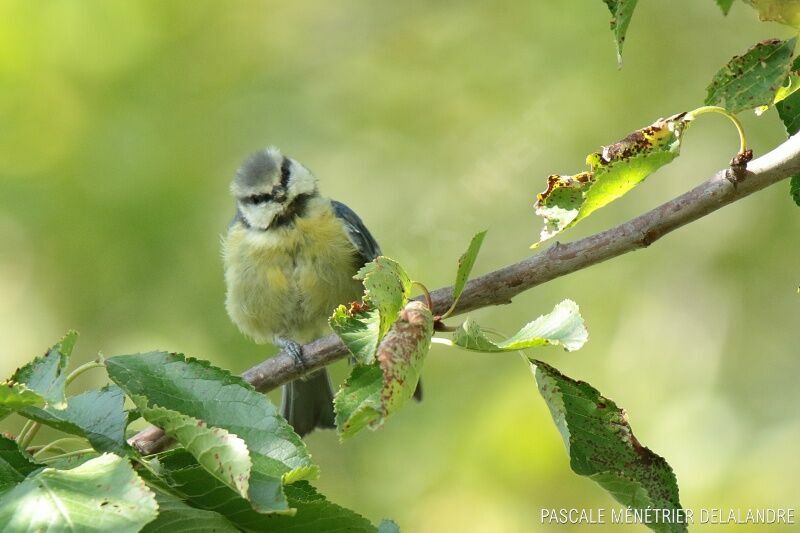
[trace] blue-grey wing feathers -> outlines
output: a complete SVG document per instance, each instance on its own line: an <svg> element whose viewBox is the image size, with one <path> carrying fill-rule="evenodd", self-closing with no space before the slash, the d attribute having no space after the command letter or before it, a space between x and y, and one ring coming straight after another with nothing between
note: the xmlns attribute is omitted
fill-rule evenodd
<svg viewBox="0 0 800 533"><path fill-rule="evenodd" d="M343 203L336 201L331 201L332 206L335 214L344 224L349 238L356 248L364 263L374 260L377 256L381 255L380 247L359 216L352 210Z"/></svg>

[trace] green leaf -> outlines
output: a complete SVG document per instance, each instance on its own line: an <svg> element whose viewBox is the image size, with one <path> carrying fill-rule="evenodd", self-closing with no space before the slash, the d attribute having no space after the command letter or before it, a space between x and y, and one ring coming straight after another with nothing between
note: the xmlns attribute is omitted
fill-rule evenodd
<svg viewBox="0 0 800 533"><path fill-rule="evenodd" d="M245 498L251 499L248 491L252 464L245 441L219 427L210 427L202 420L162 407L149 405L146 397L139 395L131 395L133 400L147 421L162 428L166 434L173 438L192 454L203 467L218 479ZM263 503L253 498L253 505L258 506Z"/></svg>
<svg viewBox="0 0 800 533"><path fill-rule="evenodd" d="M728 14L733 4L734 0L716 0L717 5L719 6L725 16Z"/></svg>
<svg viewBox="0 0 800 533"><path fill-rule="evenodd" d="M776 108L789 136L796 134L800 129L800 92L796 92L776 104Z"/></svg>
<svg viewBox="0 0 800 533"><path fill-rule="evenodd" d="M543 217L545 225L541 231L539 242L533 244L533 248L579 222L601 208L626 194L659 168L669 163L679 155L683 134L694 117L686 112L664 119L660 119L650 126L636 131L619 141L587 156L587 163L592 170L571 176L549 175L546 191L537 195L536 214Z"/></svg>
<svg viewBox="0 0 800 533"><path fill-rule="evenodd" d="M632 16L638 0L603 0L606 4L612 16L610 27L615 37L618 63L621 65L622 61L622 50L627 30Z"/></svg>
<svg viewBox="0 0 800 533"><path fill-rule="evenodd" d="M68 398L66 409L58 410L49 406L44 408L28 407L21 410L21 415L64 432L84 437L100 452L110 452L125 456L130 450L125 439L125 431L128 421L124 406L125 395L119 387L110 385L98 390L90 390L76 396Z"/></svg>
<svg viewBox="0 0 800 533"><path fill-rule="evenodd" d="M45 401L43 397L35 392L29 389L23 384L6 381L0 384L0 419L5 418L10 413L28 406L35 405L42 405Z"/></svg>
<svg viewBox="0 0 800 533"><path fill-rule="evenodd" d="M67 365L77 337L77 332L69 331L59 342L49 349L47 353L18 369L10 379L0 384L0 419L10 412L28 406L48 403L51 407L59 409L66 407L65 386Z"/></svg>
<svg viewBox="0 0 800 533"><path fill-rule="evenodd" d="M171 488L186 498L192 506L202 509L212 509L246 531L291 531L297 533L303 532L336 531L375 532L376 528L361 516L328 501L304 480L285 487L289 503L296 511L292 516L275 514L265 515L256 513L249 507L248 503L197 465L193 458L183 450L175 450L161 455L159 459L163 470Z"/></svg>
<svg viewBox="0 0 800 533"><path fill-rule="evenodd" d="M355 366L350 376L337 393L334 402L337 430L342 440L350 437L365 427L375 429L381 426L385 418L398 410L412 397L418 382L423 361L428 352L433 331L433 320L431 312L423 302L414 301L407 304L377 349L377 363L370 366Z"/></svg>
<svg viewBox="0 0 800 533"><path fill-rule="evenodd" d="M789 71L796 38L784 41L773 39L759 42L742 55L733 58L715 75L707 89L707 96L705 101L706 105L720 105L733 113L768 105L773 102L776 93L783 83Z"/></svg>
<svg viewBox="0 0 800 533"><path fill-rule="evenodd" d="M462 255L458 261L458 266L453 291L453 303L452 307L454 308L464 289L476 260L486 234L487 229L474 235L466 252Z"/></svg>
<svg viewBox="0 0 800 533"><path fill-rule="evenodd" d="M34 472L22 482L0 496L0 524L4 524L6 531L94 531L135 532L157 517L157 507L154 495L132 469L128 461L112 454L104 454L70 470L57 470L49 467Z"/></svg>
<svg viewBox="0 0 800 533"><path fill-rule="evenodd" d="M20 449L16 441L0 435L0 495L14 486L21 482L32 472L42 466L33 462L29 456Z"/></svg>
<svg viewBox="0 0 800 533"><path fill-rule="evenodd" d="M157 487L150 486L156 497L159 513L156 520L146 525L142 532L147 533L194 533L203 531L214 532L227 532L234 533L240 531L225 518L217 512L200 509L190 506L177 497L164 490Z"/></svg>
<svg viewBox="0 0 800 533"><path fill-rule="evenodd" d="M489 353L515 351L539 346L554 345L562 346L569 351L579 350L588 339L588 333L586 329L577 304L571 300L564 300L555 306L551 313L541 316L527 324L514 335L503 341L497 342L490 340L476 322L469 318L453 334L453 343L467 350Z"/></svg>
<svg viewBox="0 0 800 533"><path fill-rule="evenodd" d="M800 0L745 0L759 12L759 19L766 21L773 21L788 25L800 30Z"/></svg>
<svg viewBox="0 0 800 533"><path fill-rule="evenodd" d="M639 443L632 431L625 412L587 383L573 380L547 364L532 359L531 365L541 394L548 406L570 457L570 466L575 473L588 477L602 486L619 502L633 509L644 509L650 507L656 509L676 510L681 509L676 478L671 468L664 459ZM648 527L657 532L687 532L685 524L649 522Z"/></svg>
<svg viewBox="0 0 800 533"><path fill-rule="evenodd" d="M364 428L371 424L375 427L379 427L382 420L381 395L383 384L383 374L379 364L367 366L358 365L354 366L349 377L342 385L335 395L334 403L337 430L341 441L351 437Z"/></svg>
<svg viewBox="0 0 800 533"><path fill-rule="evenodd" d="M355 279L362 280L365 288L364 301L377 308L380 316L379 338L383 337L397 318L399 313L403 308L408 300L411 288L411 281L404 269L395 261L387 257L381 256L363 266L356 275Z"/></svg>
<svg viewBox="0 0 800 533"><path fill-rule="evenodd" d="M246 443L252 465L249 481L231 483L242 493L243 488L259 510L266 512L286 510L288 506L281 492L281 480L286 483L315 477L319 470L312 462L304 444L267 398L241 379L204 361L185 358L181 355L162 352L145 354L117 356L105 360L109 376L131 396L147 420L158 425L175 424L169 429L178 439L187 441L193 438L192 419L196 419L196 428L203 424L207 426L201 433L211 447L220 444L227 447L229 465L238 476L246 470L243 455L234 453L237 438ZM213 453L210 458L200 459L203 466L211 465L211 472L219 473Z"/></svg>
<svg viewBox="0 0 800 533"><path fill-rule="evenodd" d="M365 303L353 303L348 307L341 305L335 309L333 315L329 318L329 323L334 332L339 336L352 355L355 362L361 364L370 364L374 362L380 334L380 316L378 310Z"/></svg>
<svg viewBox="0 0 800 533"><path fill-rule="evenodd" d="M784 99L776 103L776 108L781 119L789 136L797 134L800 130L800 90L792 93ZM790 195L796 204L800 207L800 176L793 176L790 181ZM792 67L794 71L800 69L800 57L798 57ZM796 76L799 80L800 76Z"/></svg>
<svg viewBox="0 0 800 533"><path fill-rule="evenodd" d="M790 181L790 195L796 204L800 207L800 176L793 176Z"/></svg>

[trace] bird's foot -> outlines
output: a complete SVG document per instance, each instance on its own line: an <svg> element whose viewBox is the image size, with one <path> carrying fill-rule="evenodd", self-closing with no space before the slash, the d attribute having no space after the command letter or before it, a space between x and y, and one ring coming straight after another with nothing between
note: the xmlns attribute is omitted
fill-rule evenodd
<svg viewBox="0 0 800 533"><path fill-rule="evenodd" d="M276 343L293 358L297 365L299 365L305 372L306 366L303 357L303 353L302 346L298 343L289 339L276 339Z"/></svg>

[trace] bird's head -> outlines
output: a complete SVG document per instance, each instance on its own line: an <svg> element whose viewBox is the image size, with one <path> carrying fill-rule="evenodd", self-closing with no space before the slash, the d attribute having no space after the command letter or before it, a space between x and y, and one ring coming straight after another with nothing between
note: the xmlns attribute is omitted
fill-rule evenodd
<svg viewBox="0 0 800 533"><path fill-rule="evenodd" d="M274 146L252 154L246 159L237 171L230 188L242 217L249 227L264 231L277 228L291 223L296 216L302 216L309 200L317 196L317 181L311 172L295 160L285 156Z"/></svg>

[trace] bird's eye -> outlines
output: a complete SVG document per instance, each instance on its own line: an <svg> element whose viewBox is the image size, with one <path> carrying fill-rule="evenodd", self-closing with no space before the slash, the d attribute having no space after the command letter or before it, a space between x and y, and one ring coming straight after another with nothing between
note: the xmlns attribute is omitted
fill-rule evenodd
<svg viewBox="0 0 800 533"><path fill-rule="evenodd" d="M262 194L258 194L249 196L244 198L244 203L256 205L266 203L272 200L272 195L268 193L264 193Z"/></svg>

